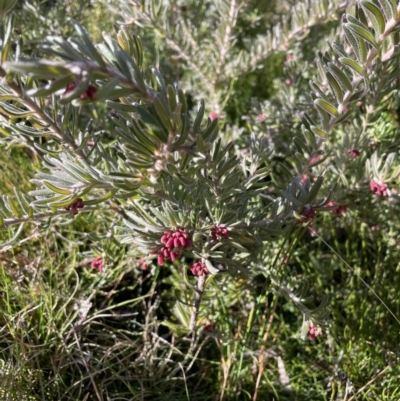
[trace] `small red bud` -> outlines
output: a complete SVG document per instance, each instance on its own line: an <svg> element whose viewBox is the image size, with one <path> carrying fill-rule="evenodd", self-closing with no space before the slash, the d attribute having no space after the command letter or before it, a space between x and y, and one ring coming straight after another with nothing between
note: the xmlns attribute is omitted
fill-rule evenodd
<svg viewBox="0 0 400 401"><path fill-rule="evenodd" d="M159 254L157 258L157 261L158 265L162 266L163 264L164 266L164 258L162 254Z"/></svg>
<svg viewBox="0 0 400 401"><path fill-rule="evenodd" d="M177 254L177 253L172 251L171 253L170 251L170 257L172 262L176 262L174 261L176 260L178 255Z"/></svg>
<svg viewBox="0 0 400 401"><path fill-rule="evenodd" d="M103 266L103 258L99 257L98 257L91 262L91 266L93 269L97 269L100 273L104 271Z"/></svg>
<svg viewBox="0 0 400 401"><path fill-rule="evenodd" d="M95 86L89 85L89 86L86 92L87 96L93 101L95 101L97 97L97 90Z"/></svg>
<svg viewBox="0 0 400 401"><path fill-rule="evenodd" d="M212 121L220 117L219 113L215 111L212 111L209 115L209 116Z"/></svg>
<svg viewBox="0 0 400 401"><path fill-rule="evenodd" d="M174 245L174 238L170 237L172 238L169 238L165 245L168 248L172 248Z"/></svg>

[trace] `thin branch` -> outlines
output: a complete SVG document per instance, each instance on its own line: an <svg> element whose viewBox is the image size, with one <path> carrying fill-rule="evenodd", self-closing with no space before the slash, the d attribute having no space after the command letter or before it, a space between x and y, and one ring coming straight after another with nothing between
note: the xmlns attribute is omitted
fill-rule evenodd
<svg viewBox="0 0 400 401"><path fill-rule="evenodd" d="M40 107L34 100L26 96L23 89L14 82L6 81L5 83L12 92L18 97L18 101L25 105L30 111L34 112L37 118L48 125L57 137L68 144L75 152L79 156L84 160L86 160L86 157L82 150L79 150L76 144L70 136L60 130L60 128L50 116L43 110ZM0 66L0 77L5 78L7 74L5 70Z"/></svg>
<svg viewBox="0 0 400 401"><path fill-rule="evenodd" d="M225 33L222 43L222 47L220 49L220 56L217 65L213 82L214 89L219 79L225 60L227 54L229 49L229 45L231 37L231 33L234 22L236 11L236 0L231 0L228 18L226 22Z"/></svg>
<svg viewBox="0 0 400 401"><path fill-rule="evenodd" d="M200 310L200 305L205 286L206 275L202 275L204 276L199 276L197 284L197 288L194 297L193 307L189 326L189 330L192 332L195 330L196 324Z"/></svg>
<svg viewBox="0 0 400 401"><path fill-rule="evenodd" d="M32 217L26 216L19 218L18 217L5 219L3 221L3 227L8 227L19 224L27 222L38 222L38 220L44 219L50 217L55 217L61 215L67 214L71 214L71 211L67 210L57 210L57 212L46 212L33 214ZM80 213L91 212L99 209L95 206L90 208L85 206L85 209L80 210Z"/></svg>

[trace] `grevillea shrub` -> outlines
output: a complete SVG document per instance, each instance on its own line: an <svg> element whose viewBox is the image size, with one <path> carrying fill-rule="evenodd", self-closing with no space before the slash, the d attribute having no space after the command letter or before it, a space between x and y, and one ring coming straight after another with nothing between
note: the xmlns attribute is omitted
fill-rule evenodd
<svg viewBox="0 0 400 401"><path fill-rule="evenodd" d="M10 13L2 14L1 31L0 99L3 146L25 146L40 159L40 167L31 181L34 189L0 198L0 225L11 234L5 246L17 245L33 226L65 224L84 215L105 216L104 248L99 236L89 265L101 275L113 267L107 249L128 246L129 260L141 273L158 277L160 272L177 271L178 289L186 295L172 307L179 323L164 323L174 334L195 336L201 320L218 307L218 291L225 291L227 276L234 287L254 277L263 278L263 291L283 295L302 314L304 337L313 340L323 336L328 313L326 296L316 308L305 307L306 286L296 280L296 273L285 268L304 235L321 232L327 217L339 221L379 212L383 207L391 213L398 209L397 191L400 172L398 164L397 128L388 122L391 98L397 96L399 63L397 48L400 7L392 0L375 2L361 1L355 9L346 2L322 2L319 7L296 7L290 24L278 23L279 27L265 35L247 6L240 7L235 1L164 8L163 2L129 1L109 4L119 15L117 33L103 33L103 40L95 43L80 22L67 21L76 32L70 37L50 36L38 41L35 56L17 36ZM275 82L269 82L269 93L264 93L253 77L275 59ZM160 37L164 40L159 58L152 55ZM333 21L338 35L332 40L327 22ZM306 34L322 25L316 38L306 38ZM243 33L250 22L255 34Z"/></svg>

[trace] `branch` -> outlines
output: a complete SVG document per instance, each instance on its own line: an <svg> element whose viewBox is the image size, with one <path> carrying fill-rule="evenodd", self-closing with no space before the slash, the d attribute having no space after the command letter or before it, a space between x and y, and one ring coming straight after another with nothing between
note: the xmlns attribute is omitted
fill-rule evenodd
<svg viewBox="0 0 400 401"><path fill-rule="evenodd" d="M51 117L43 110L40 107L35 101L30 98L25 96L23 89L14 82L5 80L7 74L5 70L0 66L0 77L4 78L4 80L11 91L18 97L19 101L27 107L30 111L34 112L37 117L44 123L48 124L58 138L67 143L74 149L75 153L79 155L82 159L86 160L86 157L82 150L78 150L76 143L72 139L72 138L65 133L61 131L59 127Z"/></svg>
<svg viewBox="0 0 400 401"><path fill-rule="evenodd" d="M204 276L199 276L197 286L196 292L195 293L193 306L189 328L190 331L194 332L196 325L196 324L200 310L200 305L205 286L206 275L202 275Z"/></svg>
<svg viewBox="0 0 400 401"><path fill-rule="evenodd" d="M224 39L223 37L222 47L220 50L220 56L217 65L214 79L212 85L215 87L218 81L226 56L228 52L228 46L235 17L236 5L236 0L231 0L230 8L226 25Z"/></svg>

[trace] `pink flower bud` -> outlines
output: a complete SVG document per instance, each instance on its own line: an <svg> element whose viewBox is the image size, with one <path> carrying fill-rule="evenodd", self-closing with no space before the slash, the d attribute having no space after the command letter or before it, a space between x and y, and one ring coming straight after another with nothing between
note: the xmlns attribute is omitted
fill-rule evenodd
<svg viewBox="0 0 400 401"><path fill-rule="evenodd" d="M162 254L160 253L157 258L157 261L158 265L163 266L164 264L164 258Z"/></svg>
<svg viewBox="0 0 400 401"><path fill-rule="evenodd" d="M304 217L303 219L298 220L299 223L303 223L313 219L316 215L316 213L315 211L310 204L306 204L303 209L301 213Z"/></svg>
<svg viewBox="0 0 400 401"><path fill-rule="evenodd" d="M387 184L383 183L384 184L381 184L373 180L370 183L370 188L372 192L379 196L387 196L388 194L387 192L388 188Z"/></svg>
<svg viewBox="0 0 400 401"><path fill-rule="evenodd" d="M71 83L67 84L65 91L62 96L64 97L70 93L76 86L75 82L69 82Z"/></svg>
<svg viewBox="0 0 400 401"><path fill-rule="evenodd" d="M97 90L95 86L89 85L89 86L86 92L87 96L93 101L95 101L97 97Z"/></svg>
<svg viewBox="0 0 400 401"><path fill-rule="evenodd" d="M309 327L308 334L307 334L310 341L314 341L318 336L322 335L322 330L319 328L318 328L311 323Z"/></svg>
<svg viewBox="0 0 400 401"><path fill-rule="evenodd" d="M356 149L350 149L347 151L350 157L353 158L358 158L356 157L360 156L360 151Z"/></svg>
<svg viewBox="0 0 400 401"><path fill-rule="evenodd" d="M174 246L174 248L176 248L180 247L180 243L179 238L174 238L173 242Z"/></svg>
<svg viewBox="0 0 400 401"><path fill-rule="evenodd" d="M209 115L209 116L212 121L220 117L219 113L215 111L212 111Z"/></svg>
<svg viewBox="0 0 400 401"><path fill-rule="evenodd" d="M177 258L177 253L172 251L171 253L170 251L170 257L172 262L176 262L175 261Z"/></svg>
<svg viewBox="0 0 400 401"><path fill-rule="evenodd" d="M207 321L209 322L205 325L203 330L204 334L208 334L216 331L217 329L217 324L215 322L209 321Z"/></svg>
<svg viewBox="0 0 400 401"><path fill-rule="evenodd" d="M172 238L169 238L165 245L168 248L172 248L174 245L174 238L170 237Z"/></svg>
<svg viewBox="0 0 400 401"><path fill-rule="evenodd" d="M209 274L209 272L205 264L200 261L196 261L190 268L193 275L197 276L201 276Z"/></svg>
<svg viewBox="0 0 400 401"><path fill-rule="evenodd" d="M320 155L314 155L310 160L310 165L313 165L317 163L320 159Z"/></svg>
<svg viewBox="0 0 400 401"><path fill-rule="evenodd" d="M95 259L91 262L91 267L94 269L98 270L100 273L104 271L103 268L103 258L99 257Z"/></svg>

